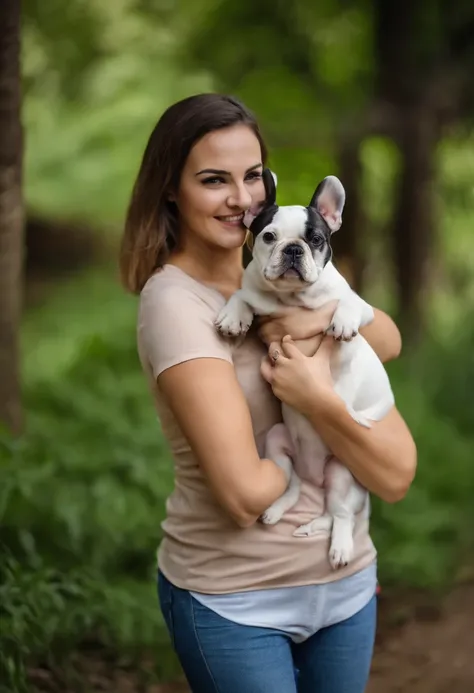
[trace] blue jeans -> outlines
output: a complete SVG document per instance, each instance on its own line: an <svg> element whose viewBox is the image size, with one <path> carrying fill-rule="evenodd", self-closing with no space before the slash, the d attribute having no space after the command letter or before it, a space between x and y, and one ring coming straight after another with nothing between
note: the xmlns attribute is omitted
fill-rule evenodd
<svg viewBox="0 0 474 693"><path fill-rule="evenodd" d="M287 635L277 630L237 624L220 616L194 599L189 592L175 587L160 572L158 579L160 605L174 648L193 693L363 693L369 677L376 627L376 596L356 615L340 623L322 629L302 643L295 644Z"/></svg>

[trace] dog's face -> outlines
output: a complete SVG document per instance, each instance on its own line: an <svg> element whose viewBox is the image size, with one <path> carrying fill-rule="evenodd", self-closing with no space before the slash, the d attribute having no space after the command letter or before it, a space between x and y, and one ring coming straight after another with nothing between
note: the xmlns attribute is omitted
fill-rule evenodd
<svg viewBox="0 0 474 693"><path fill-rule="evenodd" d="M331 257L332 253L330 242L331 234L340 227L342 211L345 200L344 188L336 177L330 176L324 179L318 186L308 206L289 206L279 207L275 202L276 192L275 179L268 169L264 172L266 200L257 208L246 213L244 222L250 229L254 237L253 258L258 264L264 278L271 283L279 290L298 291L315 282Z"/></svg>

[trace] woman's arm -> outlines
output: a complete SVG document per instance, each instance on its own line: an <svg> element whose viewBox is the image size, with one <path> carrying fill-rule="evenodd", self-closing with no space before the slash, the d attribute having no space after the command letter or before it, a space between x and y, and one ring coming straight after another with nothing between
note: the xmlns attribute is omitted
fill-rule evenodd
<svg viewBox="0 0 474 693"><path fill-rule="evenodd" d="M289 480L282 469L269 459L260 459L256 448L248 406L236 377L232 364L216 358L197 358L174 366L162 372L158 377L158 385L190 445L207 480L217 500L241 528L249 526L278 498L284 493Z"/></svg>
<svg viewBox="0 0 474 693"><path fill-rule="evenodd" d="M326 401L324 407L314 406L307 412L307 418L335 456L346 465L362 485L386 502L393 503L403 499L410 487L415 475L417 454L413 439L405 423L397 409L393 407L383 420L373 423L371 429L360 426L349 414L342 399L335 395Z"/></svg>
<svg viewBox="0 0 474 693"><path fill-rule="evenodd" d="M414 478L417 461L416 448L412 437L405 423L396 408L392 409L382 421L374 422L370 429L363 428L350 416L342 399L335 393L330 368L331 355L338 345L332 338L326 337L313 357L304 356L290 338L285 337L280 344L271 344L269 352L274 356L277 351L279 356L272 367L268 361L262 365L262 374L270 383L276 396L302 413L311 423L336 457L348 467L361 484L387 502L396 502L404 497Z"/></svg>
<svg viewBox="0 0 474 693"><path fill-rule="evenodd" d="M383 363L396 359L400 354L402 346L401 335L396 325L389 315L378 309L374 308L374 320L369 324L360 329L360 334L364 337Z"/></svg>
<svg viewBox="0 0 474 693"><path fill-rule="evenodd" d="M279 342L286 335L290 335L302 352L308 356L314 355L323 337L323 333L329 325L337 305L337 301L331 301L318 310L310 310L303 308L291 308L276 316L271 316L259 319L259 336L267 346L273 342ZM393 321L386 313L374 308L374 319L371 323L360 330L361 335L365 338L383 363L393 360L399 356L401 349L401 334Z"/></svg>

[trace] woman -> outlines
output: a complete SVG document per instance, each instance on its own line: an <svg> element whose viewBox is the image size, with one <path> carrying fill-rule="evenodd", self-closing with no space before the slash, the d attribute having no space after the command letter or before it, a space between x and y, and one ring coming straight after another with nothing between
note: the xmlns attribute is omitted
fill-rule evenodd
<svg viewBox="0 0 474 693"><path fill-rule="evenodd" d="M328 362L335 341L320 336L329 324L335 305L316 312L298 311L265 321L259 328L262 338L279 357L260 374L260 363L267 350L254 328L240 344L220 337L212 323L227 298L240 286L242 275L242 248L247 234L242 222L244 210L264 198L262 172L268 153L254 117L240 102L228 96L205 94L187 98L166 110L149 139L130 203L121 252L121 273L127 289L140 295L137 347L175 463L175 487L167 502L162 541L158 552L160 605L176 652L194 693L295 693L360 693L368 680L375 630L376 553L363 517L355 522L355 557L346 568L333 572L327 560L328 536L321 534L303 539L292 536L294 529L324 511L324 491L309 479L302 479L301 496L296 506L273 528L257 521L262 512L284 492L287 482L282 470L264 455L265 434L281 418L279 398L305 414L333 452L369 490L390 503L403 498L414 476L416 453L411 436L395 408L369 431L355 423L334 391ZM377 310L374 322L362 332L384 362L400 351L400 335L390 318ZM288 333L295 341L281 339Z"/></svg>

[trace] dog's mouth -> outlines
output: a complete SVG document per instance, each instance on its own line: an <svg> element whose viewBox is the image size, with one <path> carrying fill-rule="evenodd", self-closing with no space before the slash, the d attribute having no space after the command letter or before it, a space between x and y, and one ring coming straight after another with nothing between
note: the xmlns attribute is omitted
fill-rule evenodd
<svg viewBox="0 0 474 693"><path fill-rule="evenodd" d="M265 279L271 282L275 282L282 289L286 289L294 291L298 291L314 281L312 268L312 264L308 257L297 249L293 247L290 252L277 248L271 255L270 260L264 270L264 275Z"/></svg>
<svg viewBox="0 0 474 693"><path fill-rule="evenodd" d="M287 279L298 279L301 281L305 281L305 273L303 269L304 262L302 256L298 256L288 257L283 256L283 261L281 264L281 272L280 277Z"/></svg>
<svg viewBox="0 0 474 693"><path fill-rule="evenodd" d="M305 273L300 266L299 263L288 263L280 267L274 274L273 281L282 282L288 282L292 284L298 283L299 284L304 284L308 283Z"/></svg>
<svg viewBox="0 0 474 693"><path fill-rule="evenodd" d="M301 270L297 267L295 265L284 270L280 276L280 278L291 279L296 278L294 279L304 280Z"/></svg>

